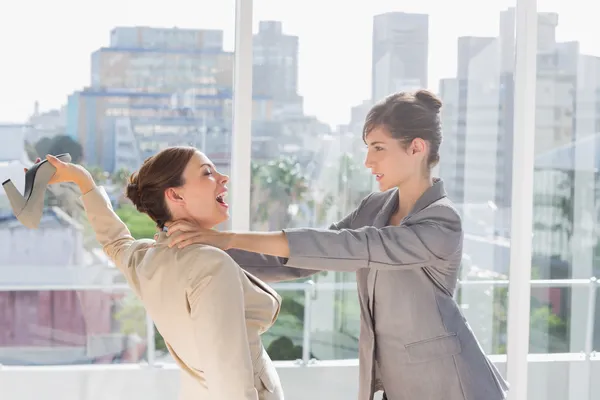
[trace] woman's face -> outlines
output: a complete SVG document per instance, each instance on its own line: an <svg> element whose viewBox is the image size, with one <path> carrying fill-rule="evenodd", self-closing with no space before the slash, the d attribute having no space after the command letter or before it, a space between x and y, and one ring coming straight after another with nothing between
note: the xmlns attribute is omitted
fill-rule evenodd
<svg viewBox="0 0 600 400"><path fill-rule="evenodd" d="M229 207L225 200L227 192L227 184L229 177L218 172L208 157L198 151L189 161L183 173L184 186L167 190L166 194L174 219L184 219L193 220L203 227L212 228L229 219Z"/></svg>
<svg viewBox="0 0 600 400"><path fill-rule="evenodd" d="M381 191L385 191L394 187L400 187L406 182L421 175L423 167L424 159L427 153L427 148L425 142L421 139L414 139L408 146L404 146L399 140L395 139L385 127L381 126L373 128L366 136L365 140L368 147L368 151L365 161L365 166L370 169L373 175L375 175Z"/></svg>

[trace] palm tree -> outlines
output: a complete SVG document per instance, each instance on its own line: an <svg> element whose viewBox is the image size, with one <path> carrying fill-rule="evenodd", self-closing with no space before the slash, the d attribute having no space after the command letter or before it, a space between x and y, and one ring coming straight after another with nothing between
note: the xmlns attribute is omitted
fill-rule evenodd
<svg viewBox="0 0 600 400"><path fill-rule="evenodd" d="M252 168L252 197L253 210L257 210L253 213L253 224L267 224L268 230L276 230L290 226L294 217L294 207L306 201L308 192L308 182L298 161L289 157L281 157L275 160L265 163L254 164Z"/></svg>
<svg viewBox="0 0 600 400"><path fill-rule="evenodd" d="M107 174L101 167L97 166L91 166L86 168L89 171L96 183L101 184L105 183L106 182Z"/></svg>
<svg viewBox="0 0 600 400"><path fill-rule="evenodd" d="M124 187L128 181L129 177L132 174L125 168L120 168L120 169L113 173L111 178L114 183L119 186L123 186Z"/></svg>
<svg viewBox="0 0 600 400"><path fill-rule="evenodd" d="M339 164L338 187L338 196L340 196L338 215L338 219L340 219L356 207L364 197L370 193L371 189L371 182L368 175L355 159L351 153L345 153L340 157Z"/></svg>

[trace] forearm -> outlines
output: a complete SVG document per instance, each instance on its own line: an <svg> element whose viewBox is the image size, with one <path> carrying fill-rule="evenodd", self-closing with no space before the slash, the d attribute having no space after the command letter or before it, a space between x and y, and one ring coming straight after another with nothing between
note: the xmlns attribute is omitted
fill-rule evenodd
<svg viewBox="0 0 600 400"><path fill-rule="evenodd" d="M82 184L80 188L84 194L81 197L85 211L91 226L95 233L98 243L102 246L105 253L125 275L129 278L131 274L130 266L124 257L127 250L134 241L134 239L127 227L116 214L112 208L110 201L103 188L93 185L93 180L89 180L90 185L86 184Z"/></svg>
<svg viewBox="0 0 600 400"><path fill-rule="evenodd" d="M230 249L226 251L242 269L261 280L268 283L287 281L308 277L319 271L297 268L287 265L287 258L273 256L237 249Z"/></svg>
<svg viewBox="0 0 600 400"><path fill-rule="evenodd" d="M286 236L283 232L249 232L247 233L233 233L231 239L230 248L237 249L274 256L288 258L290 253L289 245Z"/></svg>

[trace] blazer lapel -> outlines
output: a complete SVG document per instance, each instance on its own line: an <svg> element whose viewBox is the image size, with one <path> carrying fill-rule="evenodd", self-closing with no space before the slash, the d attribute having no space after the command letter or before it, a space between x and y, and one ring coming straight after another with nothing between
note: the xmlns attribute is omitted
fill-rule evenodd
<svg viewBox="0 0 600 400"><path fill-rule="evenodd" d="M390 218L397 208L399 203L398 191L396 188L388 191L387 195L388 197L384 205L376 216L373 222L373 226L376 228L382 228L388 225ZM373 324L375 319L374 312L374 306L373 306L375 291L375 286L378 273L378 269L369 269L367 275L368 306L368 308L371 318Z"/></svg>
<svg viewBox="0 0 600 400"><path fill-rule="evenodd" d="M393 213L397 210L399 203L398 189L394 188L387 192L387 199L383 206L376 216L374 221L373 226L377 228L382 228L388 225L388 223Z"/></svg>

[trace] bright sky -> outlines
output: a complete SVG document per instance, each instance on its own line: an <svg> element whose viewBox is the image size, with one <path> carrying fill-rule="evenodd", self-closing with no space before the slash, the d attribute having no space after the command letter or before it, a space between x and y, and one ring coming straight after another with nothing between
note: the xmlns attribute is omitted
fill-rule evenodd
<svg viewBox="0 0 600 400"><path fill-rule="evenodd" d="M22 0L7 2L0 14L0 121L5 122L22 122L31 114L35 100L39 100L42 111L58 107L65 103L68 94L89 84L91 52L109 43L109 31L116 26L144 26L224 29L226 50L233 50L234 34L234 0L175 0L155 2L144 0ZM440 78L454 76L456 67L456 41L459 36L498 36L499 11L515 5L514 0L424 0L408 2L406 6L397 6L401 2L389 0L375 0L350 2L342 0L254 0L255 32L259 20L281 20L285 33L298 35L300 43L299 90L305 99L305 111L335 125L348 122L351 107L370 97L372 21L373 15L393 11L429 13L430 17L429 48L429 81L432 89L436 89ZM539 0L539 10L559 12L558 41L579 40L584 54L600 55L600 28L595 13L585 11L583 0Z"/></svg>

